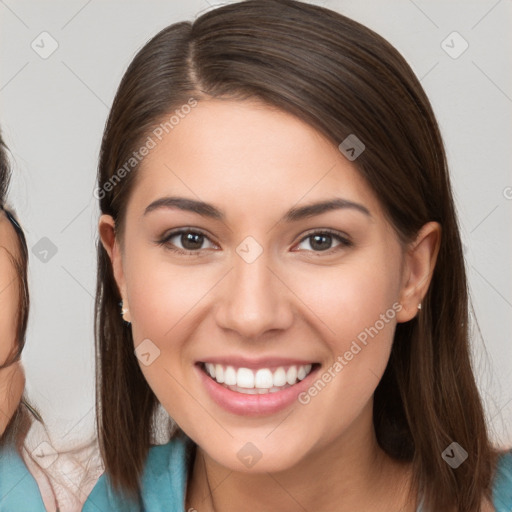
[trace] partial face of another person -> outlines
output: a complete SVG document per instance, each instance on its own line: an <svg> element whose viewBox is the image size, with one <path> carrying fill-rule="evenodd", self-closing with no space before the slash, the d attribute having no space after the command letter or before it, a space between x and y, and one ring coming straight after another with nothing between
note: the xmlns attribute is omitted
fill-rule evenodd
<svg viewBox="0 0 512 512"><path fill-rule="evenodd" d="M19 277L9 254L16 259L19 257L19 244L15 230L4 212L0 210L0 364L3 365L9 360L19 341L16 337L18 313L20 305L19 288ZM19 403L23 392L25 381L23 369L20 362L16 362L0 370L0 435L3 433Z"/></svg>
<svg viewBox="0 0 512 512"><path fill-rule="evenodd" d="M374 391L388 363L396 323L413 319L428 283L434 237L427 225L408 253L387 220L376 195L338 148L303 121L257 101L202 101L143 159L127 209L123 245L113 238L111 216L101 216L100 233L113 262L116 280L125 302L142 371L158 399L181 428L217 462L233 470L248 471L241 449L263 454L253 471L276 471L288 469L338 442L356 438L358 430L368 433ZM199 208L203 214L179 208L169 197L204 202L212 206ZM302 211L305 206L336 200L341 207Z"/></svg>

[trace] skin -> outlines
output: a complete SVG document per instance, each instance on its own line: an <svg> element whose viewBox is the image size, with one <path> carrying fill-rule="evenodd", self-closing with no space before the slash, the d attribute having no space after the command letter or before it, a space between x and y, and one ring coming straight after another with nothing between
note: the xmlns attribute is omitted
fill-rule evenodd
<svg viewBox="0 0 512 512"><path fill-rule="evenodd" d="M16 320L19 301L19 294L17 286L17 273L9 257L9 253L15 257L19 257L19 250L16 232L4 212L0 210L0 338L0 360L1 364L5 363L14 349L16 341ZM6 427L21 399L25 383L24 369L19 361L9 366L0 370L0 435L4 432Z"/></svg>
<svg viewBox="0 0 512 512"><path fill-rule="evenodd" d="M424 225L414 242L404 248L386 219L378 199L354 167L333 144L300 119L252 100L248 101L201 101L144 159L126 211L126 226L123 239L115 238L113 217L102 215L99 222L100 238L112 261L115 277L126 308L125 320L131 321L135 347L148 337L161 352L149 366L140 365L146 379L169 414L198 446L185 504L200 511L278 510L367 511L415 511L415 504L406 500L405 491L410 483L410 467L393 462L378 446L372 423L373 393L387 365L396 324L413 319L429 286L438 251L441 231L437 222ZM402 308L307 406L296 403L280 412L262 417L248 417L228 413L211 400L199 379L193 363L214 356L229 355L296 357L321 363L326 370L346 351L364 328L371 326L396 302ZM158 209L144 216L144 209L153 201L168 194L211 202L226 213L225 222L174 209ZM289 208L340 196L368 208L371 217L353 209L334 210L294 223L277 222ZM175 247L194 250L201 255L181 255L155 243L176 228L200 229L207 236L197 250L179 235L172 238ZM253 236L264 252L250 265L235 252L246 236ZM354 246L347 247L334 237L325 241L321 251L309 235L330 228L349 238ZM263 455L251 469L244 466L236 455L249 440Z"/></svg>

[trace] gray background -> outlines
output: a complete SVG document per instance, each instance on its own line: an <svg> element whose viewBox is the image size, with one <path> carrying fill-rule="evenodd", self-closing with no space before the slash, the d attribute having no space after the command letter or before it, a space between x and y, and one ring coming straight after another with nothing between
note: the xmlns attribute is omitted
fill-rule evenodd
<svg viewBox="0 0 512 512"><path fill-rule="evenodd" d="M154 1L67 0L62 2L0 0L0 125L14 158L14 175L10 197L25 230L31 255L29 275L32 305L24 359L29 397L40 409L48 425L54 448L65 450L94 433L94 384L93 311L95 284L98 207L93 196L98 153L105 120L121 76L137 50L158 31L176 21L190 20L221 2L198 0L184 2ZM511 0L453 1L326 1L314 1L359 21L385 37L404 55L423 85L433 105L446 145L465 248L473 303L481 331L473 340L475 367L495 443L512 446L512 265L512 175L510 170L512 133ZM463 40L449 35L456 30L469 45L466 51L454 58L463 48ZM51 49L52 39L59 45L55 52L44 59L40 54Z"/></svg>

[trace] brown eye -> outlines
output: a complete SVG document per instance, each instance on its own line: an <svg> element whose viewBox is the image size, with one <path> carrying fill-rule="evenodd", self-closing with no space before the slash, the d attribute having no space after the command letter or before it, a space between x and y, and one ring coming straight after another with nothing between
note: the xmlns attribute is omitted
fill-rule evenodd
<svg viewBox="0 0 512 512"><path fill-rule="evenodd" d="M205 241L210 241L209 237L203 233L199 231L188 229L181 229L170 233L156 243L168 249L179 254L192 255L200 255L201 251L205 249L203 245ZM309 242L310 248L305 251L316 253L320 256L322 253L329 254L354 245L346 236L341 233L330 230L319 231L313 232L302 238L301 243L307 240L312 240ZM333 239L338 241L337 245L332 248ZM212 244L210 248L214 248L216 244Z"/></svg>
<svg viewBox="0 0 512 512"><path fill-rule="evenodd" d="M301 243L307 240L310 240L309 245L313 252L326 253L331 254L331 253L344 248L353 246L353 243L345 236L335 231L327 230L319 231L313 232L302 238ZM340 243L333 248L331 246L334 238Z"/></svg>
<svg viewBox="0 0 512 512"><path fill-rule="evenodd" d="M156 243L163 246L172 251L184 254L199 254L202 249L204 241L209 239L206 235L198 231L188 230L183 230L173 231L161 240ZM177 246L172 240L175 239L182 247Z"/></svg>

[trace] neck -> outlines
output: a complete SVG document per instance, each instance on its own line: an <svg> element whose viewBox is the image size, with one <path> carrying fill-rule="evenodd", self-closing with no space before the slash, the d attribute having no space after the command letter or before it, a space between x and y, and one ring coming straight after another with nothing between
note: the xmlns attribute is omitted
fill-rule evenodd
<svg viewBox="0 0 512 512"><path fill-rule="evenodd" d="M309 454L293 467L278 472L250 473L235 472L220 465L198 446L187 490L186 510L198 510L202 512L233 512L247 509L265 511L295 512L299 510L321 510L341 512L366 511L415 512L416 504L407 501L410 482L410 466L394 461L380 449L375 436L370 407L349 431L317 451ZM363 423L367 425L367 429L360 429Z"/></svg>

